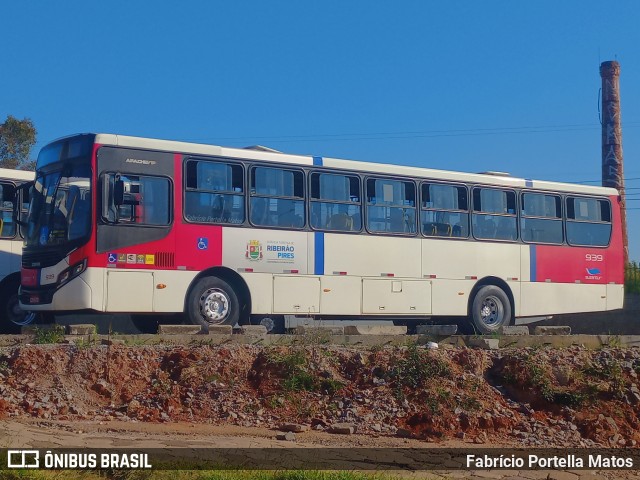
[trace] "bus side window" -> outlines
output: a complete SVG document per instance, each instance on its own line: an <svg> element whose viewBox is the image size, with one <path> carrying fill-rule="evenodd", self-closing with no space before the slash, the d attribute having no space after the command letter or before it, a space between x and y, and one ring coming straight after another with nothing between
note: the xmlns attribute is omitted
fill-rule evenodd
<svg viewBox="0 0 640 480"><path fill-rule="evenodd" d="M320 172L311 172L310 177L310 201L311 225L313 229L343 232L361 231L361 205L360 180L357 176Z"/></svg>
<svg viewBox="0 0 640 480"><path fill-rule="evenodd" d="M415 223L416 197L415 186L413 182L399 180L391 178L368 178L366 182L366 193L368 201L367 214L367 228L374 233L390 233L411 234L415 233Z"/></svg>
<svg viewBox="0 0 640 480"><path fill-rule="evenodd" d="M16 231L15 224L13 220L13 213L14 215L16 187L10 183L1 182L0 185L0 198L2 202L0 206L0 224L1 228L0 233L0 237L5 238L11 238L15 236Z"/></svg>
<svg viewBox="0 0 640 480"><path fill-rule="evenodd" d="M569 244L574 245L597 246L607 246L610 240L612 229L611 206L607 200L594 198L580 197L569 197L566 199L567 209L567 219L566 224L567 240Z"/></svg>
<svg viewBox="0 0 640 480"><path fill-rule="evenodd" d="M464 238L468 237L468 193L466 187L461 185L438 183L422 183L421 188L422 193L421 214L422 235L427 236Z"/></svg>
<svg viewBox="0 0 640 480"><path fill-rule="evenodd" d="M242 224L245 220L244 208L245 204L244 171L242 166L238 164L216 161L189 159L186 164L185 179L185 195L184 214L186 219L193 222L214 223Z"/></svg>
<svg viewBox="0 0 640 480"><path fill-rule="evenodd" d="M304 174L301 170L258 166L253 166L250 171L251 210L250 215L251 220L254 225L301 229L305 226Z"/></svg>
<svg viewBox="0 0 640 480"><path fill-rule="evenodd" d="M474 231L474 236L479 239L511 241L515 241L518 237L518 230L516 206L516 196L514 191L496 188L480 187L473 188L473 218L472 222Z"/></svg>

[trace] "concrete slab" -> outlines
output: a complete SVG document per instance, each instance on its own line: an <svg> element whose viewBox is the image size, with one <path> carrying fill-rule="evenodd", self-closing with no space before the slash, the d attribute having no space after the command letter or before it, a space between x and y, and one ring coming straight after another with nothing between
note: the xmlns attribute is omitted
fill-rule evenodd
<svg viewBox="0 0 640 480"><path fill-rule="evenodd" d="M468 346L478 348L490 350L495 350L499 348L499 339L486 338L482 337L475 338L471 337L473 338L468 338L466 342Z"/></svg>
<svg viewBox="0 0 640 480"><path fill-rule="evenodd" d="M199 325L158 325L158 333L165 335L192 335L201 333L202 327Z"/></svg>
<svg viewBox="0 0 640 480"><path fill-rule="evenodd" d="M344 335L345 327L343 326L313 326L299 325L293 329L296 335Z"/></svg>
<svg viewBox="0 0 640 480"><path fill-rule="evenodd" d="M505 326L501 327L500 332L501 335L512 336L529 335L529 327L522 325L511 325L509 326Z"/></svg>
<svg viewBox="0 0 640 480"><path fill-rule="evenodd" d="M74 325L67 325L66 330L67 335L91 335L96 334L96 326L93 324L78 324Z"/></svg>
<svg viewBox="0 0 640 480"><path fill-rule="evenodd" d="M345 326L344 331L345 335L386 335L384 336L406 335L407 331L407 326L396 326L374 325L366 325L358 326L354 325L352 326Z"/></svg>
<svg viewBox="0 0 640 480"><path fill-rule="evenodd" d="M244 335L261 336L267 334L267 330L265 326L261 325L245 325L240 327L240 333Z"/></svg>
<svg viewBox="0 0 640 480"><path fill-rule="evenodd" d="M534 329L534 335L571 335L571 326L536 326Z"/></svg>
<svg viewBox="0 0 640 480"><path fill-rule="evenodd" d="M416 334L421 335L445 336L449 336L457 334L458 329L458 325L416 325Z"/></svg>
<svg viewBox="0 0 640 480"><path fill-rule="evenodd" d="M233 331L233 327L230 325L212 325L214 326L209 326L209 335L232 335Z"/></svg>

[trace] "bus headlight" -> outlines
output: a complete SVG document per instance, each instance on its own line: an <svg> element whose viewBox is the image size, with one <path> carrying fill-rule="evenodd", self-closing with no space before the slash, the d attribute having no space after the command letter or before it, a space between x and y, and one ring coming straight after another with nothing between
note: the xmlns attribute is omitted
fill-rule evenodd
<svg viewBox="0 0 640 480"><path fill-rule="evenodd" d="M66 269L59 274L58 279L58 285L65 283L79 275L86 269L87 259L83 259L82 261L78 263L73 266Z"/></svg>

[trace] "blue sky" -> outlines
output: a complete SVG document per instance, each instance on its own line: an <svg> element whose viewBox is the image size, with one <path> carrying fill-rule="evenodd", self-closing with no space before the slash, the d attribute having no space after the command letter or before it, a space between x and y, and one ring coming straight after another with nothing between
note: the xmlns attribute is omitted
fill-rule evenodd
<svg viewBox="0 0 640 480"><path fill-rule="evenodd" d="M510 1L243 1L164 1L56 2L44 1L3 2L0 26L4 42L0 80L0 122L8 115L31 118L39 131L37 149L52 139L77 132L106 132L237 146L260 144L288 152L475 172L495 169L528 178L599 183L600 178L601 144L598 112L599 62L617 59L621 64L623 143L628 194L631 259L640 260L640 3L632 0L608 2L586 0L518 2Z"/></svg>

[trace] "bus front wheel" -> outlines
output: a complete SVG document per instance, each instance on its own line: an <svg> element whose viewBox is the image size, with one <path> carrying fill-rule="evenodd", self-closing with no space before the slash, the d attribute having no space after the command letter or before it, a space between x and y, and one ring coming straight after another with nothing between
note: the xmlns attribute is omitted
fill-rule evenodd
<svg viewBox="0 0 640 480"><path fill-rule="evenodd" d="M0 293L0 307L1 311L0 322L0 333L15 334L19 334L22 327L34 323L37 317L36 312L28 312L21 309L19 305L18 293L19 285L18 281L7 283Z"/></svg>
<svg viewBox="0 0 640 480"><path fill-rule="evenodd" d="M239 318L240 306L238 298L232 287L225 281L216 277L204 277L197 281L190 293L187 305L187 314L191 323L201 325L204 331L208 332L210 326L217 325L235 325Z"/></svg>
<svg viewBox="0 0 640 480"><path fill-rule="evenodd" d="M512 316L512 307L508 295L500 288L493 285L487 285L480 288L473 300L470 317L471 326L476 333L487 334L498 333L501 327L510 324Z"/></svg>

